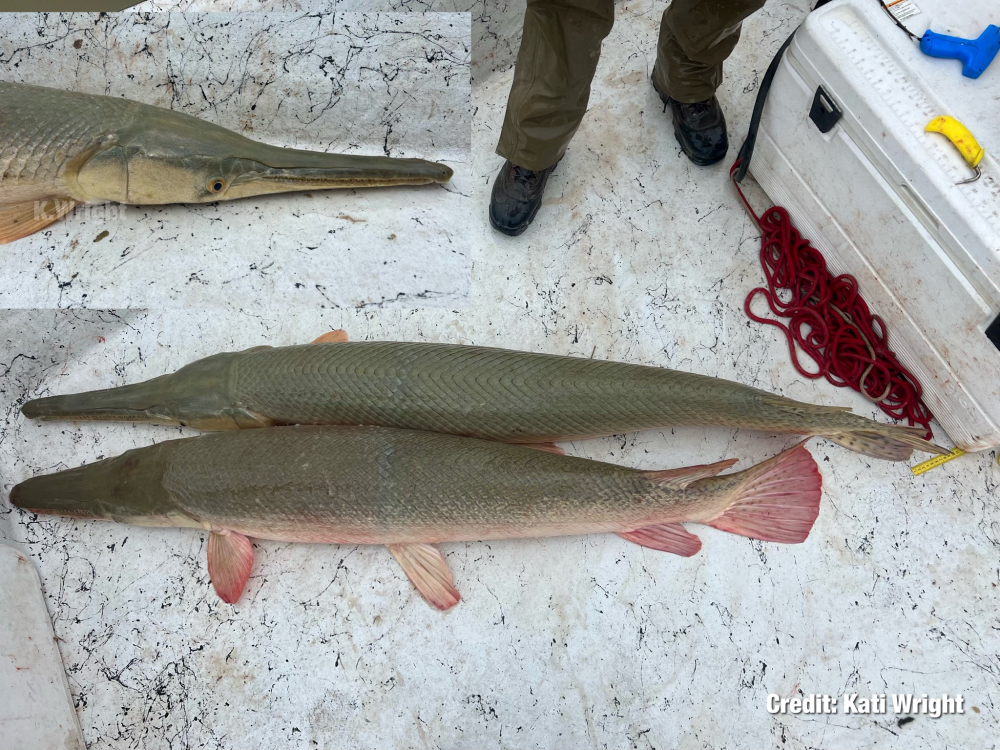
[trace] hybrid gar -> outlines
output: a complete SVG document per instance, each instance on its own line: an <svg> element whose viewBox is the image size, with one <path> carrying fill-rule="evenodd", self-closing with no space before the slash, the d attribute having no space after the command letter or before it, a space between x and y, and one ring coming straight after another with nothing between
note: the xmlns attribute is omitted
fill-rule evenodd
<svg viewBox="0 0 1000 750"><path fill-rule="evenodd" d="M850 449L888 460L906 460L914 449L941 454L948 452L923 439L921 429L879 423L854 414L846 407L819 406L796 401L727 380L656 367L483 347L432 343L348 342L343 331L334 331L311 344L276 348L264 347L210 356L152 380L110 389L30 400L21 408L25 416L38 419L113 420L186 425L205 430L225 430L295 424L367 424L450 433L516 443L538 443L609 435L670 426L721 426L821 436Z"/></svg>
<svg viewBox="0 0 1000 750"><path fill-rule="evenodd" d="M326 153L276 147L260 143L219 126L182 113L127 100L0 81L0 244L13 241L44 229L80 203L116 202L139 205L209 202L301 190L423 184L449 181L453 170L442 164L423 160Z"/></svg>
<svg viewBox="0 0 1000 750"><path fill-rule="evenodd" d="M815 463L802 444L747 470L717 477L736 460L664 471L644 471L492 441L392 428L311 426L270 428L168 441L68 471L30 479L12 488L10 502L29 511L150 526L188 527L208 530L208 570L217 593L225 602L237 602L251 572L253 555L250 538L303 542L387 545L417 589L435 607L446 610L460 600L450 570L435 544L442 542L603 533L614 533L642 546L686 556L696 554L702 543L679 523L692 521L761 540L795 543L805 540L818 514L822 481Z"/></svg>

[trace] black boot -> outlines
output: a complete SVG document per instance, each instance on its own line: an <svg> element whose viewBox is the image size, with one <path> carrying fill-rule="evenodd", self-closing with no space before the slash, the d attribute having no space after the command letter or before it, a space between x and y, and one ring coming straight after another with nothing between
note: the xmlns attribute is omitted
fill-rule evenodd
<svg viewBox="0 0 1000 750"><path fill-rule="evenodd" d="M548 178L555 169L556 164L541 171L534 171L512 164L509 160L504 163L494 182L489 209L489 220L494 229L511 236L517 236L525 231L534 218L541 204L542 197Z"/></svg>
<svg viewBox="0 0 1000 750"><path fill-rule="evenodd" d="M715 95L704 101L692 103L683 103L676 101L660 90L656 85L654 76L653 85L665 106L669 106L672 110L674 134L682 149L692 162L700 166L711 165L723 159L728 151L728 140L724 115Z"/></svg>

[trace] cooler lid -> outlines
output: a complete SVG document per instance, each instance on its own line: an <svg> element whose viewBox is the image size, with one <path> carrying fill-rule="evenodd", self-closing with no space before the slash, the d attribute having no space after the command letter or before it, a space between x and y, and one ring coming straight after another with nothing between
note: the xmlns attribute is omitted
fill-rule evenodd
<svg viewBox="0 0 1000 750"><path fill-rule="evenodd" d="M788 60L810 85L822 85L844 113L839 123L942 247L995 314L1000 311L1000 74L1000 59L995 60L976 80L962 76L960 61L928 57L886 14L877 0L836 0L814 11L797 31L788 51ZM927 29L953 36L976 39L989 24L1000 24L1000 4L995 0L886 0L907 28L919 37ZM944 135L925 132L926 124L939 115L951 115L964 123L987 152L980 164L983 176L973 184L954 184L975 174Z"/></svg>

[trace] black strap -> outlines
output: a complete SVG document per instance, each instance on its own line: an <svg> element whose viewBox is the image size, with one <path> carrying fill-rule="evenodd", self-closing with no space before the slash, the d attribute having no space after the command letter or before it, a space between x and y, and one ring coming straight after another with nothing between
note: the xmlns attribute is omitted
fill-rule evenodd
<svg viewBox="0 0 1000 750"><path fill-rule="evenodd" d="M751 117L747 135L738 153L738 168L733 177L737 183L741 182L748 170L754 149L757 134L762 113L771 84L783 54L793 39L795 32L794 30L781 46L769 65L761 82Z"/></svg>
<svg viewBox="0 0 1000 750"><path fill-rule="evenodd" d="M739 166L733 177L737 183L741 182L748 170L754 149L761 116L772 81L783 54L791 42L798 27L795 28L779 49L769 65L761 83L755 103L747 135L738 153L738 160ZM813 10L820 8L832 0L818 0Z"/></svg>

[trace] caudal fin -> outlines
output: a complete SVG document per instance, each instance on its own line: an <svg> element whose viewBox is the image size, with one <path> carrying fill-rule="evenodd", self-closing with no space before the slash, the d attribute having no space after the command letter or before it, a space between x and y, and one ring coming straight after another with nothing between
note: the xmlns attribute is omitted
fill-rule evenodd
<svg viewBox="0 0 1000 750"><path fill-rule="evenodd" d="M879 431L862 429L849 430L822 435L826 438L845 448L876 458L894 461L908 460L914 450L941 455L949 454L948 450L926 440L923 436L925 432L924 428L899 425L879 425Z"/></svg>
<svg viewBox="0 0 1000 750"><path fill-rule="evenodd" d="M723 513L707 524L721 530L761 540L786 543L800 543L806 539L818 515L821 493L822 479L815 461L801 442L796 446L743 472L745 476L732 503Z"/></svg>

